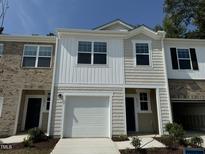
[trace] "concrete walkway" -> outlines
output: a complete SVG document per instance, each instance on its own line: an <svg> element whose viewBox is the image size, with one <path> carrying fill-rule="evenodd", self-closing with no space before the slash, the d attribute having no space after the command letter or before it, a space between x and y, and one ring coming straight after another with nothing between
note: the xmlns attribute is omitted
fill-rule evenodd
<svg viewBox="0 0 205 154"><path fill-rule="evenodd" d="M161 143L154 139L152 138L156 135L145 135L141 136L137 136L141 139L141 144L142 148L160 148L165 147L165 145ZM129 141L117 142L115 142L116 145L119 150L127 149L127 148L131 149L135 149L134 148L131 144L132 137L131 139L129 136Z"/></svg>
<svg viewBox="0 0 205 154"><path fill-rule="evenodd" d="M52 154L120 154L117 148L113 142L112 143L111 139L103 138L84 138L76 139L72 138L69 138L65 139L60 139L60 140L56 145L53 151L52 150Z"/></svg>
<svg viewBox="0 0 205 154"><path fill-rule="evenodd" d="M9 143L19 143L23 141L23 139L27 137L29 135L25 134L22 134L24 135L16 135L5 138L0 138L0 143L8 144Z"/></svg>

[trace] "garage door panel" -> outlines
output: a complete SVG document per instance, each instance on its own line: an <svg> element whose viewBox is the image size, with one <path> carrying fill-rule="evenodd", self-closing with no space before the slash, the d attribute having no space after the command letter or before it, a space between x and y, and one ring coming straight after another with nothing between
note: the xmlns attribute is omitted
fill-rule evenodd
<svg viewBox="0 0 205 154"><path fill-rule="evenodd" d="M69 97L66 102L65 109L64 132L64 136L67 137L108 137L109 135L109 101L108 97L88 97L83 96L85 97Z"/></svg>
<svg viewBox="0 0 205 154"><path fill-rule="evenodd" d="M173 103L172 108L173 106L173 111L174 121L183 125L183 127L187 130L197 130L204 131L205 129L205 103L203 103L195 101L189 101L185 102L177 102Z"/></svg>

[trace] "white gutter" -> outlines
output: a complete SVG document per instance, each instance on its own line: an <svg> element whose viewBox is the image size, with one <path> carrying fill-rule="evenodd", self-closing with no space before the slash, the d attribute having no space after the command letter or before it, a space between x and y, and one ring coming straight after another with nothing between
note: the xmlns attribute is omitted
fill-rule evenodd
<svg viewBox="0 0 205 154"><path fill-rule="evenodd" d="M51 95L50 100L49 115L48 122L47 131L47 135L49 136L51 135L50 130L51 132L50 128L51 130L50 126L51 128L51 123L52 111L54 96L55 84L55 80L56 66L57 57L58 47L59 40L58 35L56 38L55 55L53 69L53 76L52 80Z"/></svg>
<svg viewBox="0 0 205 154"><path fill-rule="evenodd" d="M166 38L163 40L168 41L175 41L180 42L178 41L192 42L200 42L205 43L205 39L191 39L177 38Z"/></svg>
<svg viewBox="0 0 205 154"><path fill-rule="evenodd" d="M0 35L0 41L16 42L30 42L45 43L55 43L55 36L22 36L24 35L20 36L6 35Z"/></svg>

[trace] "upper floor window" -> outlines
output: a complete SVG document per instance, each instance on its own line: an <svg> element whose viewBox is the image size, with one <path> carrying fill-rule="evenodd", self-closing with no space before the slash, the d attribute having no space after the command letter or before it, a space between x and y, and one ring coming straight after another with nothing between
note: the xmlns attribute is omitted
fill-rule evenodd
<svg viewBox="0 0 205 154"><path fill-rule="evenodd" d="M180 69L191 69L191 60L190 56L189 51L188 49L177 49L178 61L178 62Z"/></svg>
<svg viewBox="0 0 205 154"><path fill-rule="evenodd" d="M23 61L22 66L25 67L37 68L50 67L51 65L52 48L52 46L46 45L26 45L24 46Z"/></svg>
<svg viewBox="0 0 205 154"><path fill-rule="evenodd" d="M3 44L0 44L0 56L4 55L3 54Z"/></svg>
<svg viewBox="0 0 205 154"><path fill-rule="evenodd" d="M133 41L134 54L135 54L136 65L139 65L146 66L150 65L150 56L151 42L149 41Z"/></svg>
<svg viewBox="0 0 205 154"><path fill-rule="evenodd" d="M78 44L78 64L106 64L107 62L107 43L105 42L91 42L83 41L79 41Z"/></svg>
<svg viewBox="0 0 205 154"><path fill-rule="evenodd" d="M199 69L198 66L197 58L195 49L194 48L186 49L178 48L180 49L172 48L170 49L171 53L172 65L173 69L190 69L197 70Z"/></svg>

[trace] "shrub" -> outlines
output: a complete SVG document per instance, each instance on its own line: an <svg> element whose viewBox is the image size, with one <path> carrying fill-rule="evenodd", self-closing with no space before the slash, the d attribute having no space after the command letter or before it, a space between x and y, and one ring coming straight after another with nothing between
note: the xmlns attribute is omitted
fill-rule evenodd
<svg viewBox="0 0 205 154"><path fill-rule="evenodd" d="M178 142L179 144L184 146L187 147L190 143L188 139L182 138L184 139L180 139Z"/></svg>
<svg viewBox="0 0 205 154"><path fill-rule="evenodd" d="M159 138L157 139L164 144L169 148L173 149L177 149L176 148L178 144L178 143L174 138L173 136L167 135L163 135Z"/></svg>
<svg viewBox="0 0 205 154"><path fill-rule="evenodd" d="M24 147L32 147L33 146L33 142L30 140L28 139L30 138L24 138L22 144L23 142Z"/></svg>
<svg viewBox="0 0 205 154"><path fill-rule="evenodd" d="M180 140L184 138L184 132L185 134L183 127L180 125L176 123L169 123L167 124L166 124L165 128L169 135L170 136L171 136L175 139L179 141Z"/></svg>
<svg viewBox="0 0 205 154"><path fill-rule="evenodd" d="M128 135L122 135L124 134L120 135L114 136L112 138L113 141L128 141L129 140L127 136Z"/></svg>
<svg viewBox="0 0 205 154"><path fill-rule="evenodd" d="M190 141L191 143L192 144L198 146L200 146L201 147L203 143L203 139L200 137L192 137Z"/></svg>
<svg viewBox="0 0 205 154"><path fill-rule="evenodd" d="M48 140L48 138L43 131L38 128L33 128L29 130L28 133L29 135L28 140L32 141L34 143Z"/></svg>
<svg viewBox="0 0 205 154"><path fill-rule="evenodd" d="M123 154L131 154L132 153L132 149L126 148L127 149L123 150Z"/></svg>
<svg viewBox="0 0 205 154"><path fill-rule="evenodd" d="M132 139L131 143L135 148L136 149L140 149L141 144L141 140L137 137L132 137Z"/></svg>

